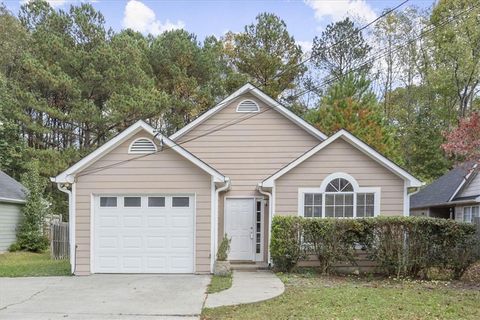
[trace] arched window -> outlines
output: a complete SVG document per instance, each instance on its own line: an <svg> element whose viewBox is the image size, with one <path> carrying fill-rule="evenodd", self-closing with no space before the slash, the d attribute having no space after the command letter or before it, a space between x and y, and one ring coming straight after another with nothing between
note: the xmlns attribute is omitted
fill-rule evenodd
<svg viewBox="0 0 480 320"><path fill-rule="evenodd" d="M360 187L355 179L349 175L344 173L335 173L326 177L319 188L299 188L299 213L306 217L330 217L341 218L372 217L379 214L379 208L380 188L374 187Z"/></svg>

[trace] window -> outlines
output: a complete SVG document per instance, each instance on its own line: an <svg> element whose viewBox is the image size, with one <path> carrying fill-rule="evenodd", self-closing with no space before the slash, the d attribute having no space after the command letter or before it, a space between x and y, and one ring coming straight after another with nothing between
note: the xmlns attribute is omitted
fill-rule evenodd
<svg viewBox="0 0 480 320"><path fill-rule="evenodd" d="M172 207L189 207L189 197L172 197Z"/></svg>
<svg viewBox="0 0 480 320"><path fill-rule="evenodd" d="M147 138L141 138L134 140L130 145L129 149L129 153L137 154L141 154L145 153L146 154L151 153L155 153L157 150L157 148L153 141Z"/></svg>
<svg viewBox="0 0 480 320"><path fill-rule="evenodd" d="M148 207L165 207L165 197L148 197Z"/></svg>
<svg viewBox="0 0 480 320"><path fill-rule="evenodd" d="M357 196L357 203L356 207L357 213L357 217L373 217L374 215L374 196L376 196L372 193L358 193Z"/></svg>
<svg viewBox="0 0 480 320"><path fill-rule="evenodd" d="M236 111L239 112L246 112L244 113L253 112L259 112L260 110L259 106L255 101L251 100L242 100L238 105Z"/></svg>
<svg viewBox="0 0 480 320"><path fill-rule="evenodd" d="M304 194L304 216L307 217L321 217L322 215L322 194L318 193L319 194L311 193L308 193Z"/></svg>
<svg viewBox="0 0 480 320"><path fill-rule="evenodd" d="M480 207L478 206L471 206L467 207L464 207L463 210L463 221L466 222L472 223L473 222L473 218L478 217L480 217Z"/></svg>
<svg viewBox="0 0 480 320"><path fill-rule="evenodd" d="M117 205L117 198L115 197L100 197L100 207L116 207Z"/></svg>
<svg viewBox="0 0 480 320"><path fill-rule="evenodd" d="M141 207L141 197L124 197L124 207Z"/></svg>
<svg viewBox="0 0 480 320"><path fill-rule="evenodd" d="M335 173L326 178L318 189L314 188L300 188L299 191L299 211L305 217L330 217L341 218L372 217L379 213L379 206L380 188L373 187L361 188L352 176L342 173Z"/></svg>
<svg viewBox="0 0 480 320"><path fill-rule="evenodd" d="M261 252L261 237L262 217L262 200L257 200L256 203L256 228L255 232L256 236L255 235L256 247L256 254L260 254Z"/></svg>

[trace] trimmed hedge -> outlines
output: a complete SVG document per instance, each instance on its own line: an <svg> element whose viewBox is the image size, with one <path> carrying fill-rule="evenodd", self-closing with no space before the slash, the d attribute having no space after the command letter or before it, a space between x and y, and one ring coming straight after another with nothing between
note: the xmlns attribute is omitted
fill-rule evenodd
<svg viewBox="0 0 480 320"><path fill-rule="evenodd" d="M474 247L480 245L475 233L475 228L472 224L460 223L453 220L418 217L382 217L358 219L308 218L292 216L275 216L272 225L271 254L275 267L282 271L291 271L298 262L313 254L318 257L321 273L328 273L332 272L336 263L349 263L355 267L355 252L360 248L366 252L369 258L378 265L378 271L387 275L417 277L426 278L428 273L433 268L451 271L455 277L460 277L467 267L478 258Z"/></svg>

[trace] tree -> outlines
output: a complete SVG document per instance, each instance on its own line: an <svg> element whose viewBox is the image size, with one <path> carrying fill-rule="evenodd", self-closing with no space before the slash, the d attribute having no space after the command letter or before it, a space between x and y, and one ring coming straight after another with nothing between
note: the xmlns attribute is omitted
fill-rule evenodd
<svg viewBox="0 0 480 320"><path fill-rule="evenodd" d="M231 63L235 68L239 72L248 76L251 82L259 87L274 98L278 98L284 91L295 87L295 81L306 71L306 67L300 63L302 58L302 51L300 46L296 44L294 37L290 35L287 29L286 23L277 16L269 13L261 13L256 18L256 23L245 26L244 32L235 34L229 33L226 37L225 50L230 59Z"/></svg>
<svg viewBox="0 0 480 320"><path fill-rule="evenodd" d="M312 59L315 66L324 72L328 76L340 81L351 74L363 76L368 73L372 66L368 59L368 55L371 49L367 42L363 37L362 33L349 18L328 25L322 33L320 37L313 38Z"/></svg>
<svg viewBox="0 0 480 320"><path fill-rule="evenodd" d="M23 216L17 235L17 242L15 246L23 250L38 252L46 250L49 244L48 238L44 235L43 230L45 219L48 213L49 202L44 196L46 184L45 178L41 177L39 171L39 163L36 161L31 161L28 165L27 171L22 177L21 181L26 190L26 202L22 209Z"/></svg>
<svg viewBox="0 0 480 320"><path fill-rule="evenodd" d="M345 129L361 139L382 153L394 159L398 160L398 154L395 148L392 129L384 120L383 115L376 98L370 87L370 82L364 76L360 77L350 74L334 84L329 88L317 108L307 113L306 119L315 125L325 134L330 135L341 129Z"/></svg>
<svg viewBox="0 0 480 320"><path fill-rule="evenodd" d="M456 160L461 162L466 161L480 161L480 113L474 112L469 116L461 119L457 127L449 131L445 132L445 136L446 142L441 146L445 152Z"/></svg>

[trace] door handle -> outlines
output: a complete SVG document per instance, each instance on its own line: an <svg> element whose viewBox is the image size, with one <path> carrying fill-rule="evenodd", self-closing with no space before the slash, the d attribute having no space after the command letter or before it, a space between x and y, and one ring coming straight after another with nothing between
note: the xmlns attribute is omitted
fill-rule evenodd
<svg viewBox="0 0 480 320"><path fill-rule="evenodd" d="M253 233L251 231L250 236L250 238L253 239L254 237Z"/></svg>

